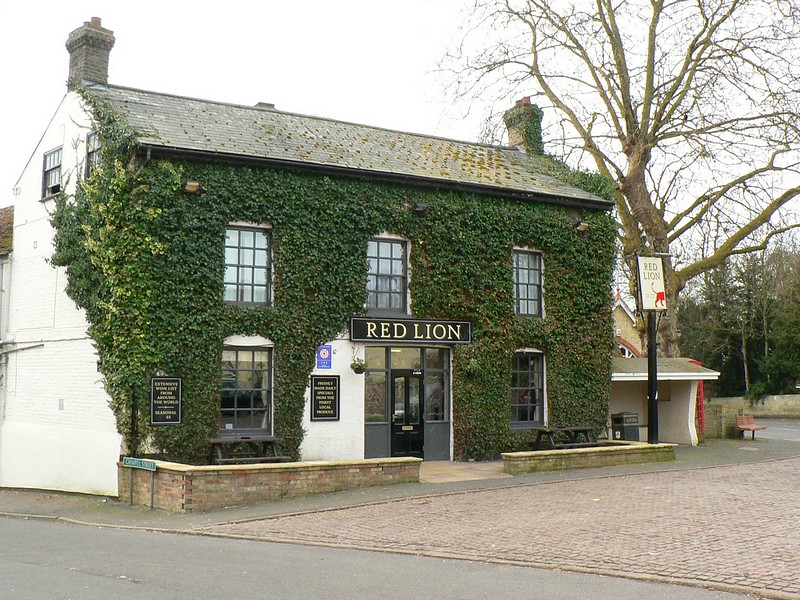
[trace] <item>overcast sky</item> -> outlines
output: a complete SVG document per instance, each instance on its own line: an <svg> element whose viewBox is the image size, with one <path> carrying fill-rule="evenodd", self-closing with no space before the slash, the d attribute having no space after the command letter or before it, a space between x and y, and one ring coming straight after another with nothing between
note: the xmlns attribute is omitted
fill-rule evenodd
<svg viewBox="0 0 800 600"><path fill-rule="evenodd" d="M456 45L468 0L300 0L292 3L284 0L231 0L203 3L192 0L139 0L135 2L68 0L0 0L0 71L1 77L0 120L0 207L12 204L15 184L65 92L69 61L65 43L69 33L93 17L101 17L103 27L114 31L116 42L110 57L109 82L118 85L248 105L263 102L274 103L279 110L322 116L394 129L477 141L483 116L476 113L466 120L444 97L444 79L435 69L447 48Z"/></svg>

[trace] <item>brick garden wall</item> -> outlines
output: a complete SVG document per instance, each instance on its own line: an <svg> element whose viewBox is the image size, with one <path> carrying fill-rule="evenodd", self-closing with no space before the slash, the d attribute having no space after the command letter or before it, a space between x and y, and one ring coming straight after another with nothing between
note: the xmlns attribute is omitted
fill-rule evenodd
<svg viewBox="0 0 800 600"><path fill-rule="evenodd" d="M177 512L190 512L207 510L240 504L300 496L310 494L401 483L418 482L421 458L384 458L353 461L284 463L251 465L197 466L155 461L158 469L154 472L124 467L119 463L119 498L121 502L131 502L131 474L133 478L132 504L152 507Z"/></svg>
<svg viewBox="0 0 800 600"><path fill-rule="evenodd" d="M675 461L675 444L656 444L613 442L602 447L503 453L504 472L513 475L536 472L630 464L639 464L653 462Z"/></svg>
<svg viewBox="0 0 800 600"><path fill-rule="evenodd" d="M735 416L746 414L752 415L757 418L800 418L800 395L782 395L778 396L768 396L753 403L747 398L741 397L711 398L706 400L706 427L705 438L733 438L738 437L739 433L735 426Z"/></svg>

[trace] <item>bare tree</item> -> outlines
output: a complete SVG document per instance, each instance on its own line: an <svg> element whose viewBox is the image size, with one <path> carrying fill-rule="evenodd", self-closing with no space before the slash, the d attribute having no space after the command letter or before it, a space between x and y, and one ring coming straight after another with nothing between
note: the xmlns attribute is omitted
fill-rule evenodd
<svg viewBox="0 0 800 600"><path fill-rule="evenodd" d="M773 236L799 225L786 218L786 210L800 191L800 132L798 128L800 56L800 6L790 0L477 0L469 29L448 65L453 71L460 98L491 95L508 101L508 94L533 94L548 116L547 141L562 145L554 152L581 166L594 168L614 182L616 211L624 255L652 252L671 253L667 266L667 296L672 307L688 280L716 266L728 256L762 250ZM661 328L661 354L677 355L675 311L671 311ZM714 243L709 246L709 222L714 231Z"/></svg>

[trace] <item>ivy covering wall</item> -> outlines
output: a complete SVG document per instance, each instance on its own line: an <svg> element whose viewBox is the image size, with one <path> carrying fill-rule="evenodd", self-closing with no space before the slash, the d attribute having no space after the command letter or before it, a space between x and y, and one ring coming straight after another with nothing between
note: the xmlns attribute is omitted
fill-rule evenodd
<svg viewBox="0 0 800 600"><path fill-rule="evenodd" d="M260 335L274 341L275 363L274 396L276 433L284 438L282 452L297 456L301 441L304 394L317 347L346 331L349 316L364 312L367 240L385 230L410 240L411 294L415 317L471 320L474 343L454 348L452 357L455 459L492 459L504 451L522 448L528 434L511 431L509 406L512 357L516 348L536 348L546 353L549 420L555 425L606 423L613 339L609 294L615 246L615 227L608 213L447 191L304 172L175 159L140 160L134 154L135 136L97 96L85 95L98 127L104 161L71 197L61 196L52 219L56 232L53 263L67 268L69 295L85 309L118 426L130 449L137 449L144 435L168 459L199 462L206 454L205 439L217 433L223 340L232 334ZM222 304L223 247L226 224L237 221L271 225L274 262L274 303L268 308L241 308ZM511 249L518 245L543 252L545 318L517 318L513 305ZM149 379L159 373L184 377L184 423L158 428L149 426ZM584 173L571 174L556 162L553 166L583 188L608 198L610 191L604 179ZM199 193L185 193L181 186L186 177L201 182ZM587 232L577 232L573 226L577 214L591 225ZM430 206L426 215L415 215L411 208L416 201ZM130 427L133 406L138 412L138 437Z"/></svg>

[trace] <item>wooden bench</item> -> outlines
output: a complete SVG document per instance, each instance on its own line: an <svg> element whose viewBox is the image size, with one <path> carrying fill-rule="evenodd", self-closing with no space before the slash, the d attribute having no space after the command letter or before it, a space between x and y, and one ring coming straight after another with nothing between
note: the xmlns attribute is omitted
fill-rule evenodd
<svg viewBox="0 0 800 600"><path fill-rule="evenodd" d="M208 464L237 464L286 462L290 461L291 457L277 455L277 444L281 438L272 435L256 433L249 434L241 433L227 433L221 432L218 437L208 439L210 450Z"/></svg>
<svg viewBox="0 0 800 600"><path fill-rule="evenodd" d="M739 429L740 437L745 437L745 431L752 431L752 439L755 440L755 432L758 430L762 430L768 427L764 425L757 425L753 416L751 415L741 415L735 417L736 421L736 427Z"/></svg>

